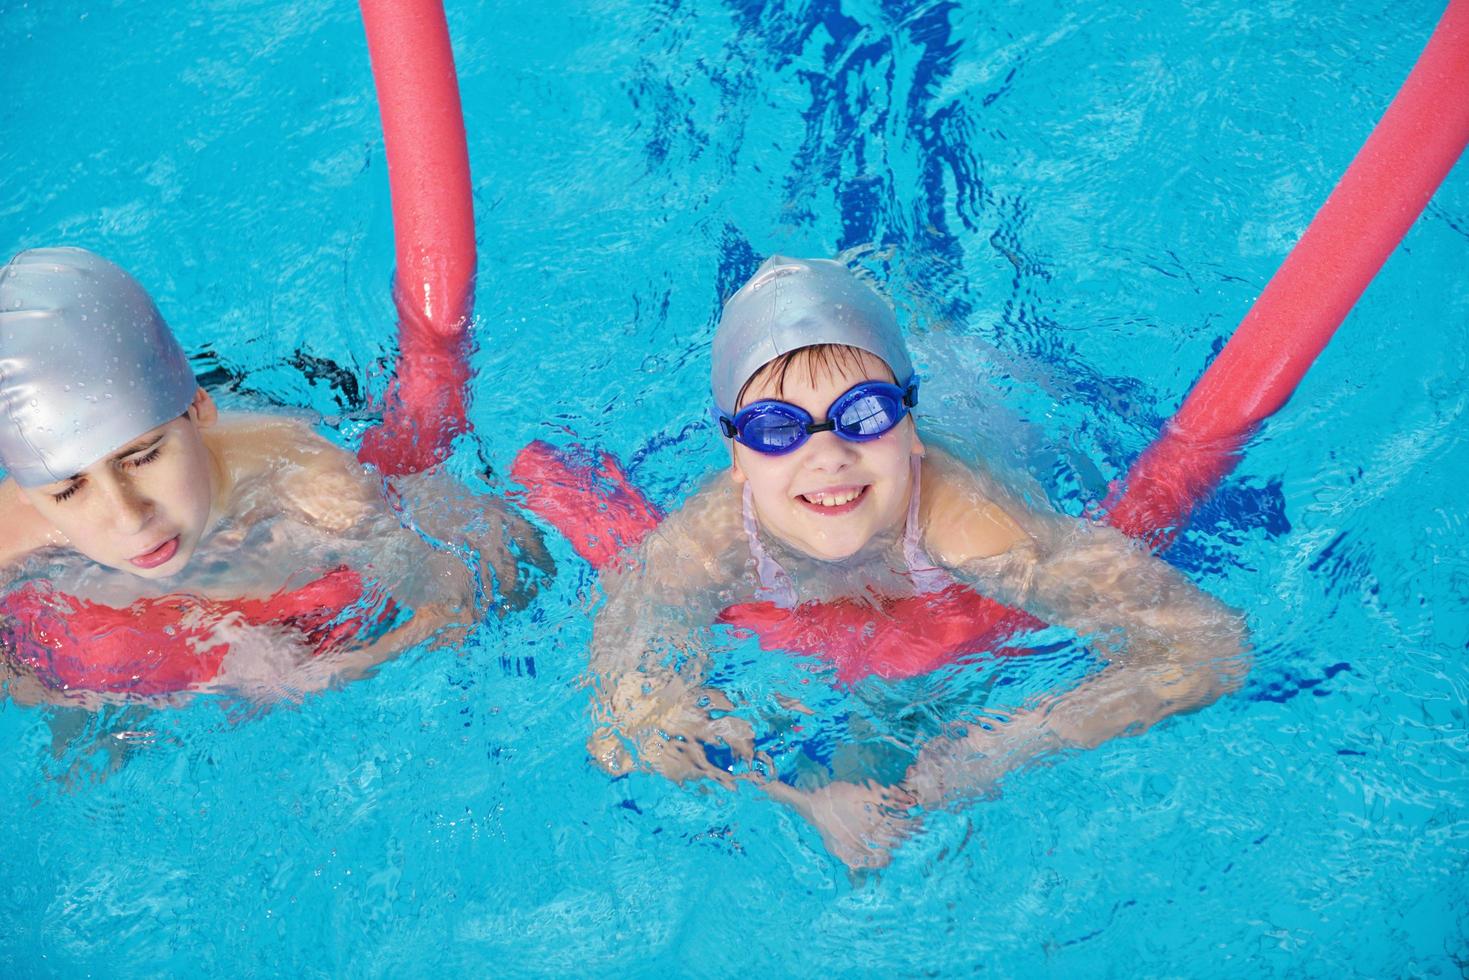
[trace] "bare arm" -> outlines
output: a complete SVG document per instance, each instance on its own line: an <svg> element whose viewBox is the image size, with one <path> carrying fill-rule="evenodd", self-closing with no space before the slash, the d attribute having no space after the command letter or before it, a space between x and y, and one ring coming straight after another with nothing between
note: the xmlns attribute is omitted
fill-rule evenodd
<svg viewBox="0 0 1469 980"><path fill-rule="evenodd" d="M921 802L935 803L951 795L984 790L1005 772L1057 750L1093 747L1113 737L1140 734L1165 717L1203 707L1238 687L1248 669L1244 627L1238 615L1194 586L1177 571L1109 527L1088 524L1023 504L983 474L967 479L945 469L936 498L938 522L928 525L935 557L986 592L1085 636L1108 662L1102 670L1074 688L1014 712L1007 720L973 725L965 735L930 741L908 773L907 784ZM986 548L965 550L942 546L943 540L973 541L983 535L946 534L965 500L992 525L996 508L1015 529L1003 551Z"/></svg>
<svg viewBox="0 0 1469 980"><path fill-rule="evenodd" d="M729 563L739 535L737 492L726 478L720 478L670 515L644 543L633 560L603 574L607 600L595 619L588 681L593 690L594 731L587 750L601 767L617 775L640 765L673 779L712 778L728 784L730 775L707 761L702 745L724 743L740 758L753 756L753 733L743 720L722 715L732 708L724 694L701 684L705 671L704 657L695 636L712 622L719 607L719 593L734 574Z"/></svg>

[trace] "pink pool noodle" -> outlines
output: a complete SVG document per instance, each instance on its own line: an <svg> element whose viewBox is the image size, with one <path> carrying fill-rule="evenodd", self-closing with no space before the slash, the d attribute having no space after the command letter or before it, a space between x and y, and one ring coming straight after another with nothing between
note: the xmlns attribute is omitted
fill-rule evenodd
<svg viewBox="0 0 1469 980"><path fill-rule="evenodd" d="M1122 496L1109 511L1109 522L1133 537L1152 536L1155 544L1166 547L1197 503L1208 497L1235 465L1243 444L1262 421L1282 407L1319 353L1427 203L1469 142L1469 0L1452 0L1410 75L1343 177L1220 354L1195 385L1180 409L1127 475Z"/></svg>
<svg viewBox="0 0 1469 980"><path fill-rule="evenodd" d="M440 0L360 0L383 126L394 221L397 263L393 293L399 316L400 357L394 381L390 384L382 424L365 435L359 456L389 475L426 469L447 456L454 436L466 430L465 391L468 375L465 333L472 308L476 254L470 176L458 84L446 21Z"/></svg>

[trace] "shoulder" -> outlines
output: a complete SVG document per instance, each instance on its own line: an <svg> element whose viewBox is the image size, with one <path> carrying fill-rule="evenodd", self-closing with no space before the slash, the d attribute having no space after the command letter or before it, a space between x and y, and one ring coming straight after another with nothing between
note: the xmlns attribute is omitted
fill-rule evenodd
<svg viewBox="0 0 1469 980"><path fill-rule="evenodd" d="M1002 555L1031 540L1024 526L1025 509L993 476L982 470L970 467L944 452L930 448L923 461L920 511L925 547L934 560L947 567L958 567L970 561Z"/></svg>
<svg viewBox="0 0 1469 980"><path fill-rule="evenodd" d="M741 489L725 470L709 480L680 506L665 517L656 531L645 540L643 547L644 574L669 584L689 588L718 583L729 574L725 570L731 550L743 534L741 516Z"/></svg>
<svg viewBox="0 0 1469 980"><path fill-rule="evenodd" d="M335 458L352 460L347 453L314 432L304 420L289 416L254 413L233 413L220 416L217 422L205 434L206 441L222 460L246 472L268 469L284 460L299 463L314 463Z"/></svg>
<svg viewBox="0 0 1469 980"><path fill-rule="evenodd" d="M12 478L0 479L0 527L7 529L0 537L0 583L8 578L7 571L20 563L32 553L50 545L60 543L55 528L40 515L28 502Z"/></svg>
<svg viewBox="0 0 1469 980"><path fill-rule="evenodd" d="M740 528L742 513L742 485L735 482L728 471L724 470L707 479L671 516L679 523L686 523L693 529L713 534L727 534Z"/></svg>
<svg viewBox="0 0 1469 980"><path fill-rule="evenodd" d="M313 524L335 530L344 530L363 518L379 498L378 484L349 453L314 432L305 421L291 417L260 414L235 414L222 417L206 436L232 485L247 481L264 481L282 506Z"/></svg>
<svg viewBox="0 0 1469 980"><path fill-rule="evenodd" d="M741 531L741 488L733 480L727 471L722 471L708 480L660 523L659 529L652 540L676 544L686 548L697 546L696 550L726 550L728 542Z"/></svg>

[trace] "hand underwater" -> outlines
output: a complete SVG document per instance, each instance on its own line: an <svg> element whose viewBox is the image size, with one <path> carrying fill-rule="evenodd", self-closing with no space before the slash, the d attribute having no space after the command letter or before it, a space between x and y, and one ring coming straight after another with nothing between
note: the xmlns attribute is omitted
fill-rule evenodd
<svg viewBox="0 0 1469 980"><path fill-rule="evenodd" d="M780 782L767 783L764 788L773 799L791 806L818 830L827 849L851 869L874 869L884 867L891 861L891 849L913 832L916 823L905 812L917 803L911 793L897 787L887 787L871 781L864 784L836 781L813 790L803 791Z"/></svg>
<svg viewBox="0 0 1469 980"><path fill-rule="evenodd" d="M498 597L502 600L501 613L525 608L534 598L543 582L555 577L555 564L546 548L540 530L502 501L495 498L485 498L483 509L483 527L471 534L470 542L478 557L482 579L488 587L491 573Z"/></svg>
<svg viewBox="0 0 1469 980"><path fill-rule="evenodd" d="M638 766L658 772L678 782L707 777L727 787L746 776L733 774L710 761L704 745L725 746L737 761L752 762L756 758L753 729L747 721L729 713L734 705L717 689L691 685L677 677L654 692L644 692L645 676L637 671L616 676L610 689L603 692L597 710L603 721L588 740L587 748L594 761L608 772L618 776Z"/></svg>

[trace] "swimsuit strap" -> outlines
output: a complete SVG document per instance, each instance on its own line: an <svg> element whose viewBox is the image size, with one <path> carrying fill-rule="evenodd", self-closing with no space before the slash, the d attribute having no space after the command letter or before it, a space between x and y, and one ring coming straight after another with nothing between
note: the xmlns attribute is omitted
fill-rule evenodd
<svg viewBox="0 0 1469 980"><path fill-rule="evenodd" d="M922 545L922 530L919 518L919 510L921 491L921 457L915 455L911 458L911 475L910 498L903 540L904 557L917 592L923 594L938 592L956 583L950 574L934 563Z"/></svg>
<svg viewBox="0 0 1469 980"><path fill-rule="evenodd" d="M792 609L796 604L795 590L788 574L768 552L760 541L751 485L745 482L742 496L743 524L749 549L755 562L759 598L770 601L779 606Z"/></svg>
<svg viewBox="0 0 1469 980"><path fill-rule="evenodd" d="M935 565L922 546L922 533L918 516L921 487L921 457L911 456L910 498L903 537L903 556L917 593L928 594L938 592L954 584L954 579L943 569ZM788 574L770 554L760 541L751 485L745 482L742 495L743 525L751 555L755 562L759 597L785 608L792 608L797 604L795 588Z"/></svg>

